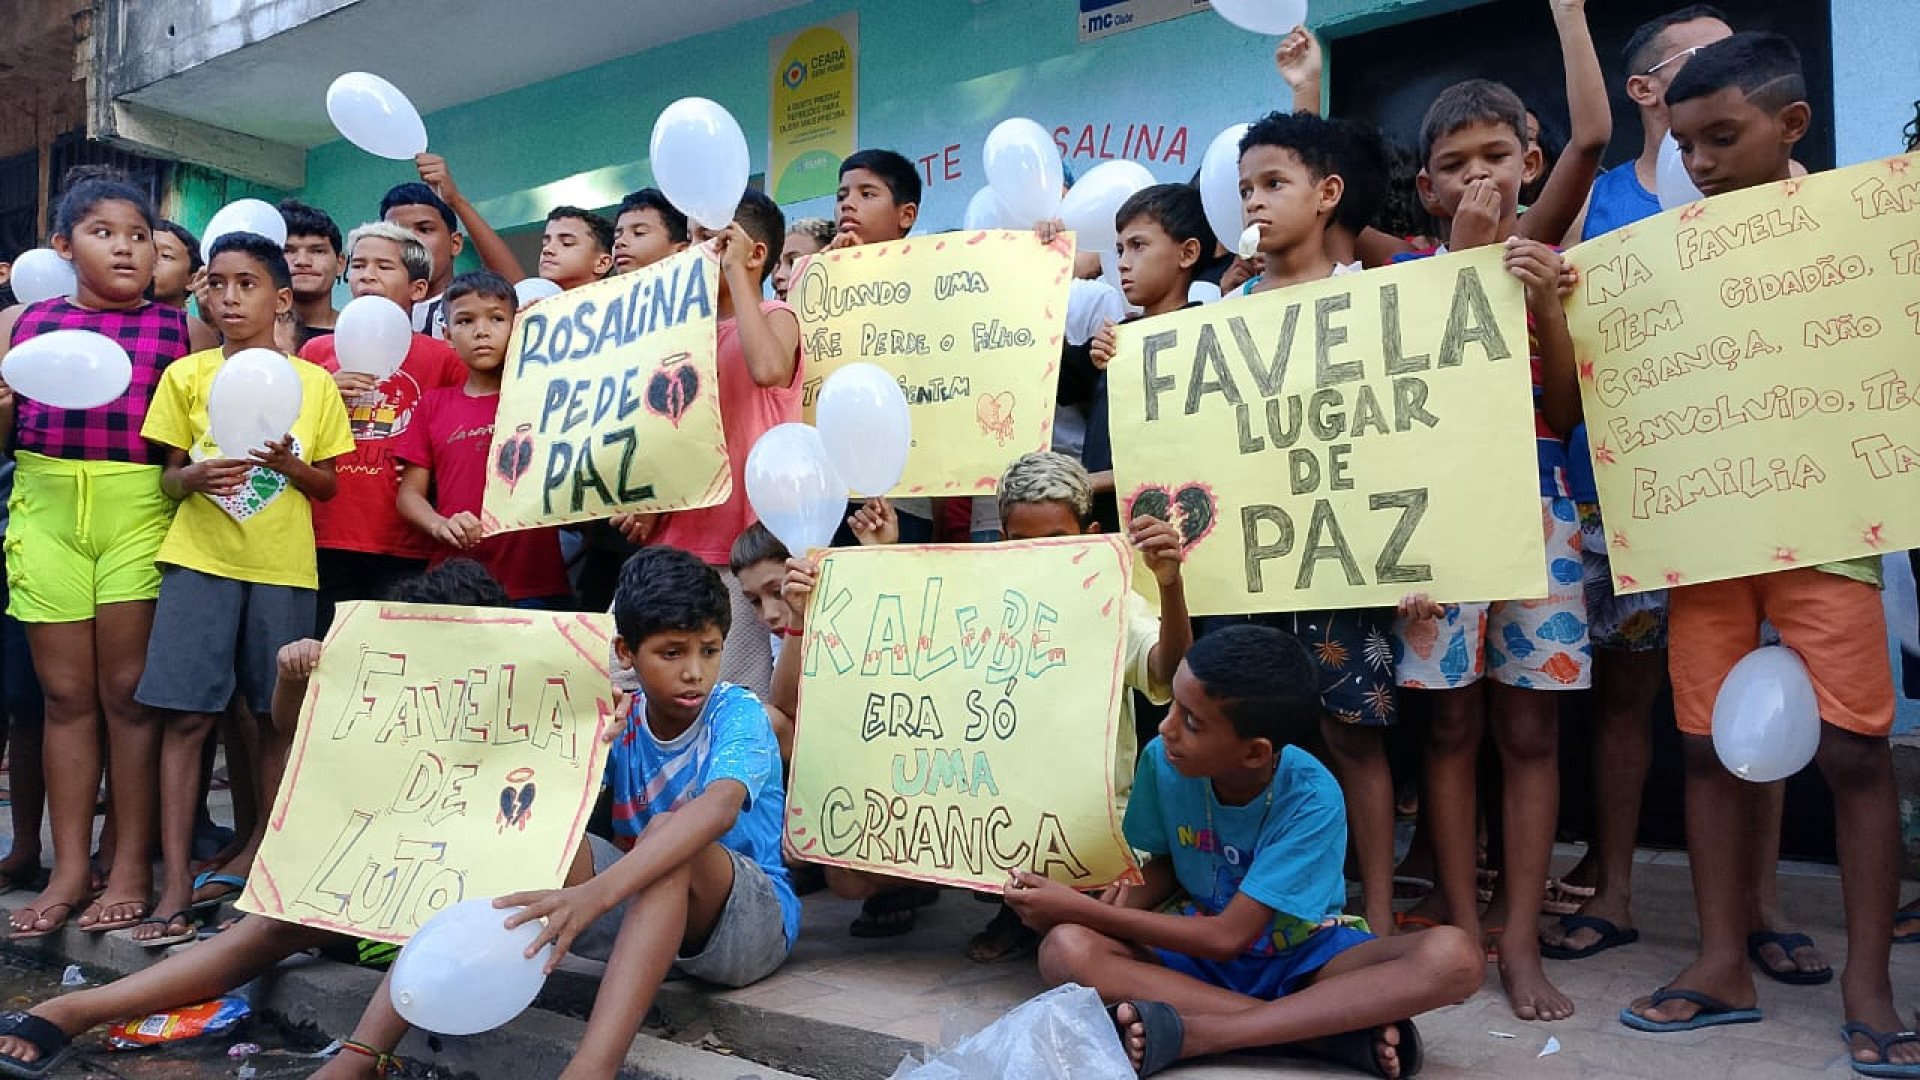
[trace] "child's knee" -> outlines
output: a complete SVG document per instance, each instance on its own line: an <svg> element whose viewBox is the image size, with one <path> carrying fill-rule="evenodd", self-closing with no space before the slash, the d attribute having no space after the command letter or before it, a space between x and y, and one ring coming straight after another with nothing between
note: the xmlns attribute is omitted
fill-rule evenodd
<svg viewBox="0 0 1920 1080"><path fill-rule="evenodd" d="M1350 763L1364 763L1384 759L1385 752L1384 729L1326 719L1321 724L1323 736L1331 752L1342 761Z"/></svg>
<svg viewBox="0 0 1920 1080"><path fill-rule="evenodd" d="M1549 763L1556 757L1558 746L1558 726L1556 718L1548 718L1544 723L1532 717L1505 717L1497 725L1496 738L1503 760L1526 764Z"/></svg>
<svg viewBox="0 0 1920 1080"><path fill-rule="evenodd" d="M1857 791L1887 786L1892 777L1890 745L1885 738L1854 733L1822 722L1820 740L1816 756L1817 763L1830 788L1836 791Z"/></svg>
<svg viewBox="0 0 1920 1080"><path fill-rule="evenodd" d="M198 713L168 712L165 716L164 738L168 741L197 745L210 735L215 725L215 717Z"/></svg>
<svg viewBox="0 0 1920 1080"><path fill-rule="evenodd" d="M1477 716L1467 712L1438 709L1428 725L1427 744L1430 755L1453 756L1478 753L1482 734L1482 726Z"/></svg>
<svg viewBox="0 0 1920 1080"><path fill-rule="evenodd" d="M1450 1003L1464 1000L1478 991L1484 978L1485 960L1483 952L1469 935L1455 926L1443 925L1418 933L1418 954L1422 967L1428 971L1431 985Z"/></svg>
<svg viewBox="0 0 1920 1080"><path fill-rule="evenodd" d="M1100 935L1082 926L1067 924L1054 927L1042 940L1038 953L1038 966L1043 977L1050 985L1082 981L1081 977L1085 971L1100 942Z"/></svg>

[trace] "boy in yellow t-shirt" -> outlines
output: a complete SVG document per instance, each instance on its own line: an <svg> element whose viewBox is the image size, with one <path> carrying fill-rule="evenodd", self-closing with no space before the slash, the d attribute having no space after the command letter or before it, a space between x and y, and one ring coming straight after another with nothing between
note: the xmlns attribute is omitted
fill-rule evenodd
<svg viewBox="0 0 1920 1080"><path fill-rule="evenodd" d="M287 749L287 736L269 721L278 650L311 634L315 617L317 574L311 500L331 499L336 488L333 458L352 452L354 443L342 399L324 369L287 357L301 383L300 415L284 437L257 448L215 446L209 430L208 399L216 376L228 359L248 349L274 349L274 324L292 305L290 271L280 247L258 234L235 233L215 241L208 266L208 294L226 345L187 356L166 369L143 427L142 437L169 449L161 487L181 505L157 557L164 576L149 644L149 666L134 697L164 717L160 772L160 835L164 875L155 916L135 927L134 940L151 947L193 938L192 908L239 893L228 879L214 896L196 897L190 850L204 740L238 689L261 722L259 753L260 807L271 808ZM248 869L266 816L262 813L248 846L224 870Z"/></svg>

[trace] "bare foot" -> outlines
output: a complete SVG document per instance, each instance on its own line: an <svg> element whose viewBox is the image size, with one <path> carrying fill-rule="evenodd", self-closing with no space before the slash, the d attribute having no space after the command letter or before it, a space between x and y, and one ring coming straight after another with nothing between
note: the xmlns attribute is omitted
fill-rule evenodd
<svg viewBox="0 0 1920 1080"><path fill-rule="evenodd" d="M1146 1032L1144 1023L1132 1003L1121 1003L1114 1011L1116 1030L1132 1065L1137 1072L1143 1063L1146 1044Z"/></svg>
<svg viewBox="0 0 1920 1080"><path fill-rule="evenodd" d="M1499 962L1499 972L1514 1015L1521 1020L1555 1021L1565 1019L1575 1014L1574 1003L1548 980L1542 968L1537 953L1527 949L1514 949L1502 953Z"/></svg>
<svg viewBox="0 0 1920 1080"><path fill-rule="evenodd" d="M1769 941L1759 947L1758 952L1760 962L1777 976L1798 973L1805 975L1832 974L1831 965L1815 944L1810 941L1793 949L1790 955L1777 941ZM1791 933L1791 931L1775 931L1771 928L1765 928L1770 932Z"/></svg>
<svg viewBox="0 0 1920 1080"><path fill-rule="evenodd" d="M1758 1003L1750 968L1743 962L1729 966L1713 964L1700 958L1668 983L1668 988L1692 990L1719 1001L1734 1009L1752 1008ZM1690 1001L1669 1000L1656 1007L1652 1005L1650 995L1636 999L1629 1007L1630 1011L1646 1020L1661 1024L1686 1022L1697 1015L1703 1007Z"/></svg>
<svg viewBox="0 0 1920 1080"><path fill-rule="evenodd" d="M1875 1032L1889 1034L1907 1030L1907 1026L1895 1008L1885 988L1874 992L1853 993L1843 987L1843 1006L1847 1022L1862 1024ZM1912 1039L1890 1042L1884 1058L1872 1041L1859 1034L1853 1034L1848 1041L1855 1061L1868 1064L1886 1063L1896 1065L1920 1064L1920 1042Z"/></svg>
<svg viewBox="0 0 1920 1080"><path fill-rule="evenodd" d="M1392 1080L1401 1076L1400 1048L1401 1035L1398 1025L1388 1024L1372 1030L1369 1034L1372 1040L1370 1049L1372 1068L1368 1068L1366 1061L1358 1058L1357 1049L1349 1042L1357 1032L1325 1039L1312 1040L1299 1044L1300 1049L1325 1059Z"/></svg>
<svg viewBox="0 0 1920 1080"><path fill-rule="evenodd" d="M157 902L151 909L156 919L147 921L134 928L131 935L135 941L143 943L164 937L174 936L192 926L188 911L191 905L191 892L168 885L163 887ZM156 920L165 919L164 923Z"/></svg>
<svg viewBox="0 0 1920 1080"><path fill-rule="evenodd" d="M65 924L74 911L88 900L91 894L86 890L84 881L76 882L55 879L37 896L27 904L15 910L11 917L11 930L17 934L35 934L48 932Z"/></svg>
<svg viewBox="0 0 1920 1080"><path fill-rule="evenodd" d="M29 1065L39 1060L41 1056L40 1052L31 1041L14 1036L0 1036L0 1054L10 1058L23 1065ZM54 1024L70 1038L77 1036L79 1031L69 1031L52 1016L46 1014L42 1007L36 1007L28 1013Z"/></svg>

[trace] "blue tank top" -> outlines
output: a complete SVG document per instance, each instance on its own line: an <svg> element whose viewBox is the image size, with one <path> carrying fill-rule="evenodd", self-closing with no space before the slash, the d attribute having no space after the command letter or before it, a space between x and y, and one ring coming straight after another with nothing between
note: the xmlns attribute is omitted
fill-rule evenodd
<svg viewBox="0 0 1920 1080"><path fill-rule="evenodd" d="M1593 184L1581 237L1584 241L1658 214L1661 210L1657 197L1642 186L1637 177L1635 161L1629 161L1601 174Z"/></svg>

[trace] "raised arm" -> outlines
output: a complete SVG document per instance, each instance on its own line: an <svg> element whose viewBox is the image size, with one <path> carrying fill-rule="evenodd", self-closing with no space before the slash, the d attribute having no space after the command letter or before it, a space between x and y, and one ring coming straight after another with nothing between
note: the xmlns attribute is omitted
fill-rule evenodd
<svg viewBox="0 0 1920 1080"><path fill-rule="evenodd" d="M1279 73L1292 92L1292 111L1318 115L1322 113L1323 55L1320 43L1314 34L1303 26L1296 28L1282 40L1275 53L1275 62Z"/></svg>
<svg viewBox="0 0 1920 1080"><path fill-rule="evenodd" d="M457 187L443 157L430 153L423 153L414 159L423 182L429 185L453 211L468 235L474 249L486 267L513 282L518 282L528 276L511 249Z"/></svg>
<svg viewBox="0 0 1920 1080"><path fill-rule="evenodd" d="M1521 235L1549 243L1559 243L1582 214L1611 135L1612 116L1604 80L1585 14L1585 0L1549 0L1563 57L1571 129L1569 142L1550 174L1540 196L1520 219Z"/></svg>

